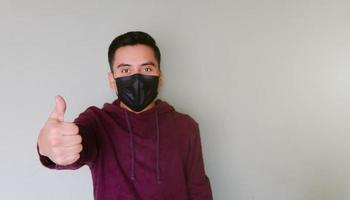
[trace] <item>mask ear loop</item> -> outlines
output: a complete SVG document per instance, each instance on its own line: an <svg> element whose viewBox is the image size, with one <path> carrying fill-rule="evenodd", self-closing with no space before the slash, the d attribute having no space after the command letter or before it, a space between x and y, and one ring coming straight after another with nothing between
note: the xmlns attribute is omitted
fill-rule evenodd
<svg viewBox="0 0 350 200"><path fill-rule="evenodd" d="M119 98L118 95L118 90L117 79L120 77L115 77L113 68L111 71L112 75L113 78L115 83L113 84L116 86L115 91L116 96Z"/></svg>
<svg viewBox="0 0 350 200"><path fill-rule="evenodd" d="M115 84L116 88L115 86L115 91L114 91L117 97L117 99L119 99L118 95L118 91L117 87L118 89L116 82L117 82L116 79L118 79L114 77L114 73L112 71L114 82L115 80Z"/></svg>

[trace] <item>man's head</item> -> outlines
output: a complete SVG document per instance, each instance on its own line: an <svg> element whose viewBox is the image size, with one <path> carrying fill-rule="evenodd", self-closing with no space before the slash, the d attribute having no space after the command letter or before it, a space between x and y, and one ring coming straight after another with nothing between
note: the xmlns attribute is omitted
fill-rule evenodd
<svg viewBox="0 0 350 200"><path fill-rule="evenodd" d="M124 34L120 35L113 40L109 47L108 54L108 59L110 67L111 72L108 73L108 78L111 88L117 92L118 92L117 88L121 89L124 84L122 81L130 77L135 77L134 74L141 75L141 77L157 77L159 80L157 85L162 83L162 77L160 69L160 65L161 55L159 49L156 44L155 40L148 34L144 32L137 31L135 32L128 32ZM124 98L120 98L120 94L118 93L118 97L122 100ZM145 82L140 85L150 84ZM141 79L146 82L149 79ZM141 80L139 76L138 79Z"/></svg>
<svg viewBox="0 0 350 200"><path fill-rule="evenodd" d="M108 50L108 59L111 70L112 72L113 70L113 66L115 59L115 54L117 50L121 47L128 46L143 45L147 46L153 50L154 56L157 61L158 66L160 66L161 56L160 50L159 49L154 39L148 34L144 32L140 31L132 31L120 35L115 38L111 43Z"/></svg>

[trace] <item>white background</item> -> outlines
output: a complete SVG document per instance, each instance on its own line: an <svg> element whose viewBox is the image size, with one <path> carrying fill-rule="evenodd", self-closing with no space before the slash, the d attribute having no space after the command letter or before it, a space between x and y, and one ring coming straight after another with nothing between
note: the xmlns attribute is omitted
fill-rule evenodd
<svg viewBox="0 0 350 200"><path fill-rule="evenodd" d="M60 171L48 170L40 165L36 152L36 142L39 131L54 106L54 95L59 94L65 97L68 104L66 120L71 121L90 105L100 106L115 99L115 95L109 88L107 82L108 65L107 58L107 48L114 37L127 31L140 30L148 32L157 40L163 55L162 69L165 76L165 84L159 97L174 105L177 110L191 115L200 125L206 170L212 185L215 200L350 200L350 1L327 1L245 0L223 1L61 1L0 1L0 159L0 199L9 200L26 199L30 200L93 199L91 176L87 166L75 171Z"/></svg>

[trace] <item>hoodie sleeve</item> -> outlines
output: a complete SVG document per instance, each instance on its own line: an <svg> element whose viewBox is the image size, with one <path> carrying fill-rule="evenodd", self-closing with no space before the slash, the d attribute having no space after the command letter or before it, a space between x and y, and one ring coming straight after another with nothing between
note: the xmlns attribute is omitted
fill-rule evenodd
<svg viewBox="0 0 350 200"><path fill-rule="evenodd" d="M211 190L210 181L205 172L204 162L203 160L201 142L199 128L196 122L192 130L190 144L190 148L187 160L186 172L187 174L187 182L189 193L190 200L211 200L213 199Z"/></svg>
<svg viewBox="0 0 350 200"><path fill-rule="evenodd" d="M88 108L88 109L79 115L73 122L78 126L79 130L79 134L81 135L82 139L83 150L80 154L80 158L75 162L69 165L59 165L55 163L50 159L46 156L40 154L38 144L37 145L37 152L39 156L39 159L42 165L50 169L54 169L58 170L69 169L74 170L79 168L86 164L92 166L96 158L98 147L97 149L96 126L96 122L95 122L93 110Z"/></svg>

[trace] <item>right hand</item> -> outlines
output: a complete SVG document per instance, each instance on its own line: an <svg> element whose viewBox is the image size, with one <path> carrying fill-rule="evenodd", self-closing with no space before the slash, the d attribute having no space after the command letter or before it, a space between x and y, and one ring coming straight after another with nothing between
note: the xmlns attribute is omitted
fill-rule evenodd
<svg viewBox="0 0 350 200"><path fill-rule="evenodd" d="M55 96L56 105L50 116L44 126L41 130L38 139L39 153L50 158L56 164L65 166L73 163L80 158L80 153L83 149L81 136L79 134L79 130L78 126L73 123L68 122L64 122L64 116L66 108L66 104L64 99L60 96Z"/></svg>

